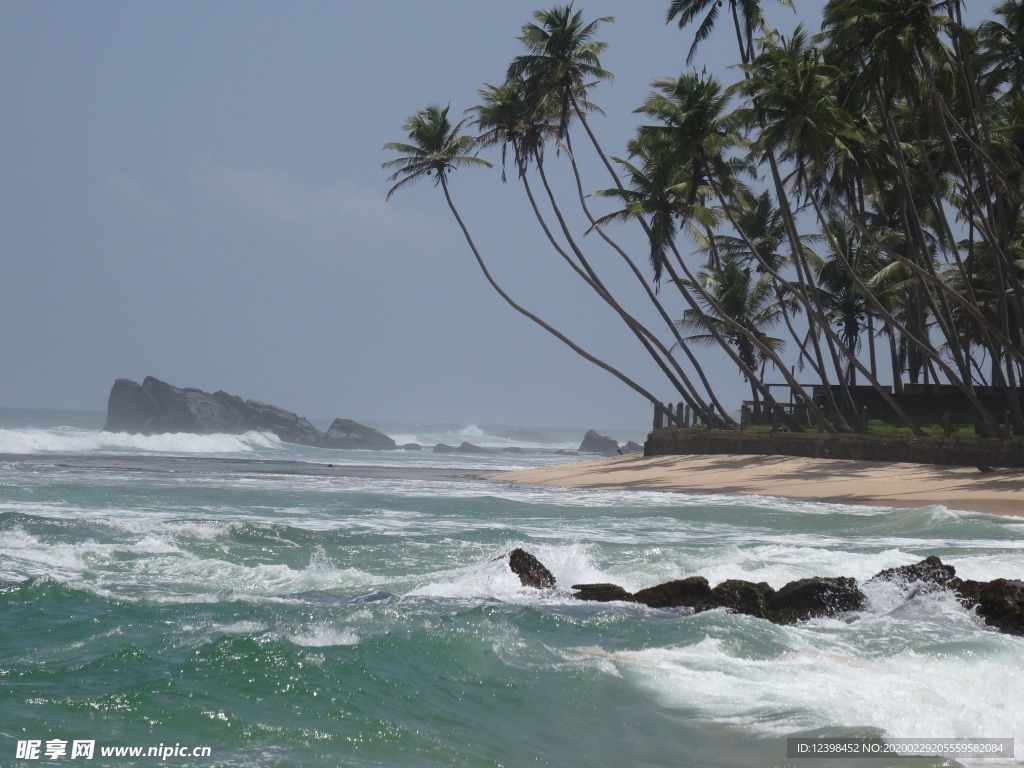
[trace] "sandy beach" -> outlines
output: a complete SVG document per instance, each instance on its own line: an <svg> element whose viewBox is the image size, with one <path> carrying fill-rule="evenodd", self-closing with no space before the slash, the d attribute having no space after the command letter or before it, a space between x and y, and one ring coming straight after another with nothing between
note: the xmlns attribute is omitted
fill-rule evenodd
<svg viewBox="0 0 1024 768"><path fill-rule="evenodd" d="M987 474L971 467L819 459L785 456L718 455L714 456L649 456L631 455L490 475L488 479L508 482L565 487L625 489L768 496L877 506L912 507L940 504L950 509L1006 515L1024 516L1024 470L998 470Z"/></svg>

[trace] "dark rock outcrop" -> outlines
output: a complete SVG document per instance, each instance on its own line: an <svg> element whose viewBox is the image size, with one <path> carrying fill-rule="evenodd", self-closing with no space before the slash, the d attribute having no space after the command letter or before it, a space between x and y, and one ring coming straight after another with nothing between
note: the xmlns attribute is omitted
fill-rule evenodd
<svg viewBox="0 0 1024 768"><path fill-rule="evenodd" d="M256 429L262 431L270 431L277 435L284 441L312 446L319 446L323 444L323 437L317 429L304 417L299 417L294 413L275 406L266 404L260 401L250 400L244 403L250 409L248 413L250 424ZM234 397L218 391L217 395L223 395L227 397Z"/></svg>
<svg viewBox="0 0 1024 768"><path fill-rule="evenodd" d="M349 419L336 418L333 422L323 438L323 446L329 448L361 450L392 450L398 447L394 440L376 429L363 425Z"/></svg>
<svg viewBox="0 0 1024 768"><path fill-rule="evenodd" d="M284 442L320 447L389 449L396 448L394 441L376 430L349 420L336 419L331 428L329 442L309 420L285 409L256 400L246 400L223 391L210 393L194 388L180 388L149 375L140 384L127 379L117 379L110 392L104 431L143 434L175 433L212 434L216 433L239 434L250 431L271 432Z"/></svg>
<svg viewBox="0 0 1024 768"><path fill-rule="evenodd" d="M607 583L598 583L594 584L583 584L573 585L571 589L576 590L573 595L576 599L584 601L606 602L619 601L635 602L634 596L618 585Z"/></svg>
<svg viewBox="0 0 1024 768"><path fill-rule="evenodd" d="M422 450L422 446L417 443L407 443L401 446L404 450L411 451L418 451Z"/></svg>
<svg viewBox="0 0 1024 768"><path fill-rule="evenodd" d="M554 576L536 557L520 548L516 548L509 554L509 565L512 571L518 575L523 586L541 589L554 587L556 583Z"/></svg>
<svg viewBox="0 0 1024 768"><path fill-rule="evenodd" d="M448 453L455 452L457 449L454 447L443 443L439 443L433 447L433 452L438 453Z"/></svg>
<svg viewBox="0 0 1024 768"><path fill-rule="evenodd" d="M583 453L597 453L607 455L614 455L618 453L618 442L609 437L598 434L595 430L592 429L587 431L578 450Z"/></svg>
<svg viewBox="0 0 1024 768"><path fill-rule="evenodd" d="M686 607L697 608L704 605L710 597L712 591L706 578L699 576L692 576L685 579L672 581L635 592L632 597L634 601L655 608L665 608Z"/></svg>
<svg viewBox="0 0 1024 768"><path fill-rule="evenodd" d="M787 624L818 617L833 616L862 609L866 602L866 596L855 579L848 577L814 577L791 582L776 590L767 584L734 579L724 581L712 588L704 577L692 576L685 579L671 581L632 593L615 584L603 583L572 585L577 600L602 602L621 601L639 603L654 608L691 608L695 613L720 608L766 619L778 624ZM1003 579L981 582L956 578L953 566L946 565L935 555L917 563L886 569L867 580L865 584L882 581L898 582L910 585L928 585L928 589L950 589L967 609L973 609L990 627L1007 634L1024 636L1024 581ZM532 555L516 549L538 566L543 568Z"/></svg>
<svg viewBox="0 0 1024 768"><path fill-rule="evenodd" d="M1024 636L1024 580L1010 580L999 578L986 583L969 580L959 582L954 588L961 603L968 608L975 608L977 614L983 618L988 625L1008 634Z"/></svg>
<svg viewBox="0 0 1024 768"><path fill-rule="evenodd" d="M756 583L737 579L729 579L712 588L710 597L701 609L720 608L725 608L735 612L754 616L760 618L772 619L767 607L768 603L775 594L775 590L765 582Z"/></svg>
<svg viewBox="0 0 1024 768"><path fill-rule="evenodd" d="M847 577L815 577L788 583L766 599L766 617L776 623L790 623L817 617L830 616L863 608L866 600L855 579Z"/></svg>
<svg viewBox="0 0 1024 768"><path fill-rule="evenodd" d="M136 382L128 379L120 378L115 381L108 398L107 416L104 431L111 432L122 432L136 434L150 434L154 432L160 416L160 405L152 392Z"/></svg>
<svg viewBox="0 0 1024 768"><path fill-rule="evenodd" d="M915 564L885 569L869 579L867 583L881 580L893 582L898 581L907 583L924 582L945 586L956 577L955 567L943 564L938 556L930 556Z"/></svg>
<svg viewBox="0 0 1024 768"><path fill-rule="evenodd" d="M636 453L642 453L644 449L642 445L638 444L634 441L630 440L621 448L621 453L625 454Z"/></svg>
<svg viewBox="0 0 1024 768"><path fill-rule="evenodd" d="M474 453L478 454L489 453L493 453L493 450L472 444L467 441L463 441L455 450L460 453Z"/></svg>
<svg viewBox="0 0 1024 768"><path fill-rule="evenodd" d="M109 396L105 431L141 434L176 433L209 434L219 433L238 434L249 431L265 431L273 433L283 441L309 445L320 445L323 437L309 421L289 411L255 400L245 400L222 391L211 394L195 388L180 388L149 376L140 384L127 379L116 379Z"/></svg>

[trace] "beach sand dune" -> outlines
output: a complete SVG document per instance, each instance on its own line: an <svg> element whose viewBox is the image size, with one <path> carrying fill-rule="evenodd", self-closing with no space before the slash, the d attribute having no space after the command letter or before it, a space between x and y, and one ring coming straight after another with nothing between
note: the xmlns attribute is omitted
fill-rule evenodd
<svg viewBox="0 0 1024 768"><path fill-rule="evenodd" d="M900 507L916 507L939 504L951 509L1024 516L1024 470L1011 469L982 473L977 468L916 464L820 459L785 456L745 455L698 455L645 457L633 455L488 475L489 480L564 487L758 495L840 503Z"/></svg>

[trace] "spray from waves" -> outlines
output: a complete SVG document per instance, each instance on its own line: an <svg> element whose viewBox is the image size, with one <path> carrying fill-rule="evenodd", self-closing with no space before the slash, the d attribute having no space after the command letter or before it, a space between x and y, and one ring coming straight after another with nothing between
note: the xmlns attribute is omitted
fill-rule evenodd
<svg viewBox="0 0 1024 768"><path fill-rule="evenodd" d="M580 438L553 437L543 442L534 442L522 436L515 437L502 434L495 434L475 424L457 426L423 425L423 429L410 430L406 427L387 433L400 445L415 443L428 448L438 444L458 446L465 442L484 448L497 449L518 447L528 451L537 450L545 451L564 450L573 450L578 448Z"/></svg>
<svg viewBox="0 0 1024 768"><path fill-rule="evenodd" d="M764 659L738 653L725 638L707 637L682 647L603 653L596 649L578 649L615 665L617 672L656 694L666 706L684 709L702 718L774 735L821 728L872 727L891 737L910 738L945 737L954 738L995 737L1024 739L1024 725L1016 705L1024 673L1013 660L1020 653L1015 639L988 633L973 641L974 651L966 657L920 646L884 652L846 642L838 635L831 647L812 647L799 637L815 628L789 628L787 650Z"/></svg>
<svg viewBox="0 0 1024 768"><path fill-rule="evenodd" d="M71 427L58 427L51 429L0 429L0 453L15 454L68 453L108 453L122 454L145 453L175 455L208 454L251 454L255 451L281 449L282 443L274 434L259 432L248 432L240 435L222 434L199 435L184 433L170 433L151 435L90 431Z"/></svg>
<svg viewBox="0 0 1024 768"><path fill-rule="evenodd" d="M594 562L590 548L578 542L571 542L566 544L510 541L496 554L463 567L433 573L406 594L410 597L434 597L471 600L498 600L511 603L560 602L577 603L566 587L578 583L608 582L617 578L601 570ZM518 577L510 570L507 554L517 547L527 548L538 557L553 574L557 583L565 588L552 591L523 587Z"/></svg>

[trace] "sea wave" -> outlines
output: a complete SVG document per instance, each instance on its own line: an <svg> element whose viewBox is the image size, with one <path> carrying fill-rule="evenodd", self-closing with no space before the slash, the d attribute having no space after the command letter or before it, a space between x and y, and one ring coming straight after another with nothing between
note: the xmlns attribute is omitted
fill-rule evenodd
<svg viewBox="0 0 1024 768"><path fill-rule="evenodd" d="M151 453L176 455L201 454L250 454L259 450L282 448L282 441L273 434L253 431L242 434L214 434L200 435L184 433L170 433L146 435L86 430L72 427L59 427L50 429L0 429L0 453L14 454L67 453Z"/></svg>

